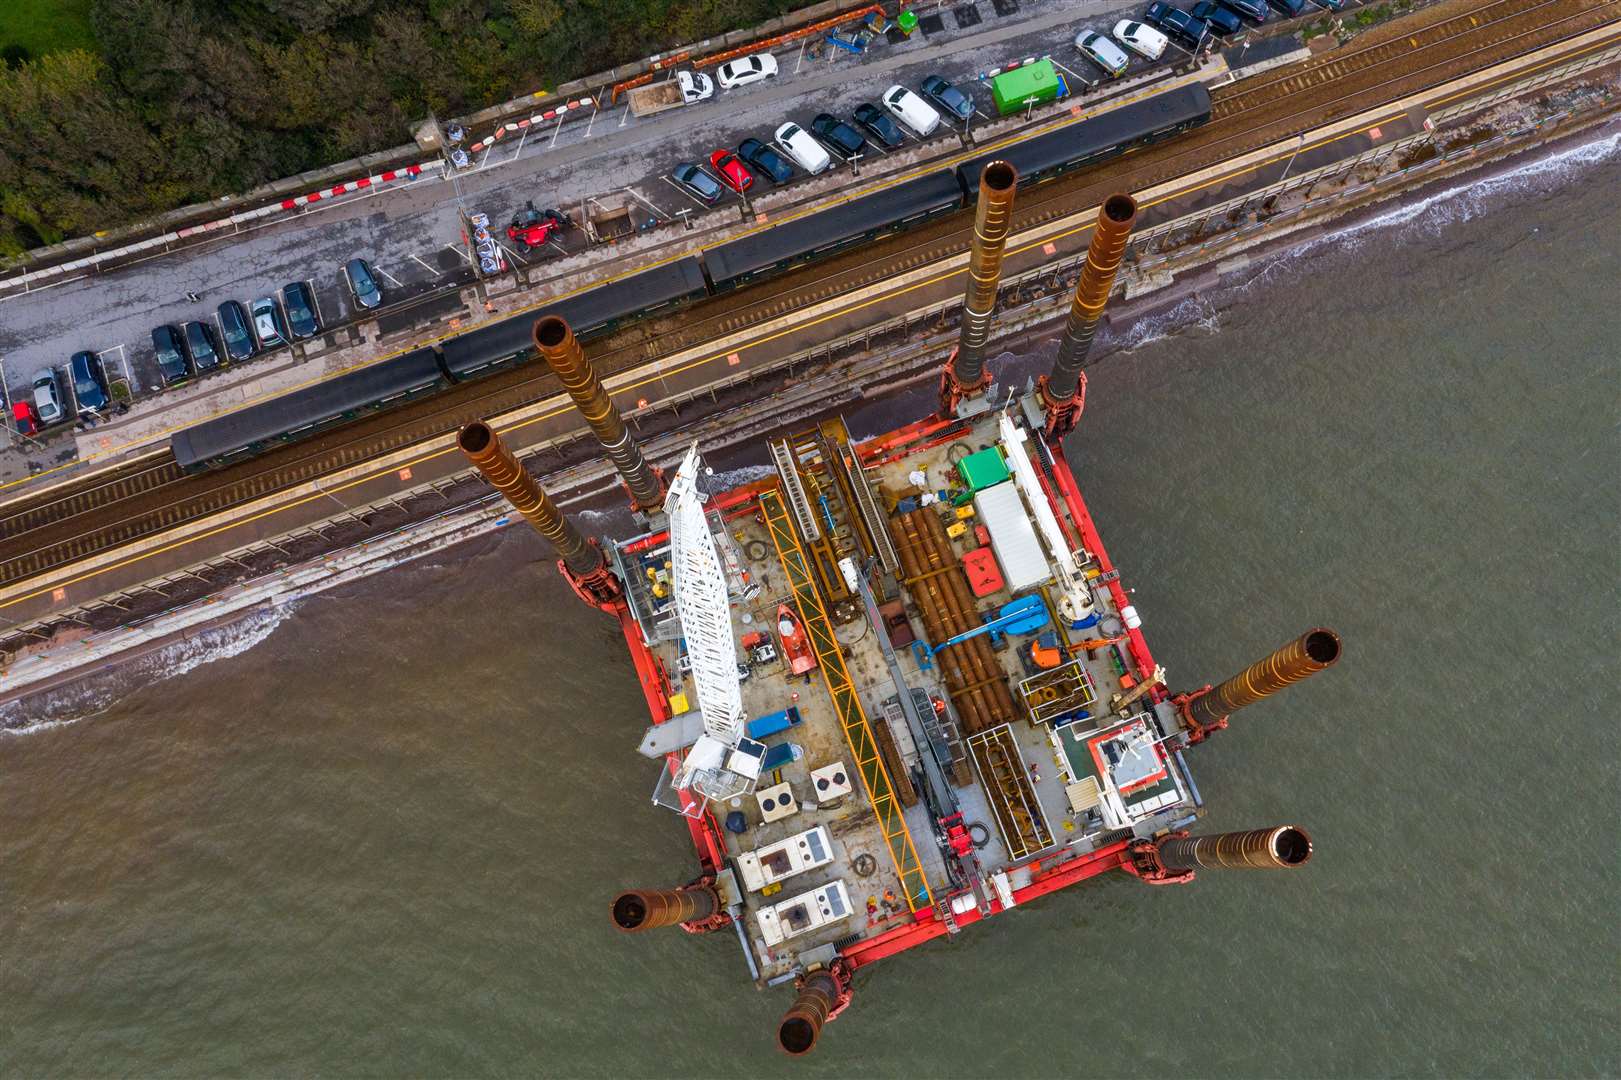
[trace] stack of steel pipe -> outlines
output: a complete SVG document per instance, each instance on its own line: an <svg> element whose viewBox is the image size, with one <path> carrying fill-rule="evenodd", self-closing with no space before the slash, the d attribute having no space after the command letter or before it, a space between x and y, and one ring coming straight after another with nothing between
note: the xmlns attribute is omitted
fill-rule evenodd
<svg viewBox="0 0 1621 1080"><path fill-rule="evenodd" d="M573 523L558 508L516 459L499 435L482 420L465 425L458 434L458 445L473 464L498 492L555 547L568 571L578 578L584 578L602 569L605 563L601 549L591 544Z"/></svg>
<svg viewBox="0 0 1621 1080"><path fill-rule="evenodd" d="M1265 829L1163 840L1158 845L1159 861L1168 869L1232 868L1284 869L1301 866L1312 857L1312 842L1306 831L1296 826L1282 826Z"/></svg>
<svg viewBox="0 0 1621 1080"><path fill-rule="evenodd" d="M649 515L661 510L665 492L663 480L645 458L568 324L557 316L545 316L538 320L533 331L535 346L559 379L621 475L636 507Z"/></svg>
<svg viewBox="0 0 1621 1080"><path fill-rule="evenodd" d="M921 509L896 516L894 533L906 578L906 584L923 617L928 636L935 645L982 625L962 570L956 564L947 534L935 510ZM945 675L948 690L969 735L1012 719L1016 715L1007 681L984 634L941 650L935 657Z"/></svg>
<svg viewBox="0 0 1621 1080"><path fill-rule="evenodd" d="M1261 700L1288 685L1317 673L1336 663L1342 649L1338 634L1328 628L1316 628L1285 645L1208 692L1193 699L1188 705L1188 713L1197 725L1213 725L1229 714Z"/></svg>

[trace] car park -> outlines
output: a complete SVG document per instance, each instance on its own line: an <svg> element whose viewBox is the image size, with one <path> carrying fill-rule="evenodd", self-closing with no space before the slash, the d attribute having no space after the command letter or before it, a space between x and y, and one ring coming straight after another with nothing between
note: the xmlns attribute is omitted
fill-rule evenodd
<svg viewBox="0 0 1621 1080"><path fill-rule="evenodd" d="M1155 0L1145 10L1143 18L1147 22L1192 48L1198 47L1208 33L1208 28L1204 22L1179 9L1159 0Z"/></svg>
<svg viewBox="0 0 1621 1080"><path fill-rule="evenodd" d="M262 348L266 349L291 343L291 336L279 304L274 297L262 297L253 301L250 308L253 327Z"/></svg>
<svg viewBox="0 0 1621 1080"><path fill-rule="evenodd" d="M226 354L234 361L245 361L252 358L257 352L257 346L246 311L238 301L230 300L218 306L216 313L222 333Z"/></svg>
<svg viewBox="0 0 1621 1080"><path fill-rule="evenodd" d="M74 397L80 413L104 411L111 403L103 366L94 352L82 351L73 354L69 366L69 379L73 385Z"/></svg>
<svg viewBox="0 0 1621 1080"><path fill-rule="evenodd" d="M38 432L38 423L32 402L25 399L20 399L12 403L12 418L15 431L20 435L31 436Z"/></svg>
<svg viewBox="0 0 1621 1080"><path fill-rule="evenodd" d="M825 148L807 132L792 122L779 126L774 135L775 144L785 155L802 169L814 176L831 167L832 160Z"/></svg>
<svg viewBox="0 0 1621 1080"><path fill-rule="evenodd" d="M67 418L61 402L61 396L56 374L53 368L44 368L35 373L32 384L33 411L41 427L48 426Z"/></svg>
<svg viewBox="0 0 1621 1080"><path fill-rule="evenodd" d="M166 386L187 378L191 373L189 358L186 353L184 342L179 332L174 326L166 324L153 329L151 334L159 372Z"/></svg>
<svg viewBox="0 0 1621 1080"><path fill-rule="evenodd" d="M1151 61L1159 59L1168 44L1168 39L1159 31L1143 23L1131 20L1119 20L1112 29L1112 36L1120 43L1139 55Z"/></svg>
<svg viewBox="0 0 1621 1080"><path fill-rule="evenodd" d="M356 258L351 260L345 265L344 278L354 302L359 308L367 310L375 309L382 304L382 296L380 288L369 264L364 259Z"/></svg>
<svg viewBox="0 0 1621 1080"><path fill-rule="evenodd" d="M793 177L792 168L779 152L760 140L752 137L741 141L737 155L773 184L779 185L789 182Z"/></svg>
<svg viewBox="0 0 1621 1080"><path fill-rule="evenodd" d="M1287 18L1301 15L1306 10L1306 0L1268 0L1271 7Z"/></svg>
<svg viewBox="0 0 1621 1080"><path fill-rule="evenodd" d="M880 146L890 148L899 147L904 141L904 136L899 127L889 115L873 103L862 103L854 110L853 119Z"/></svg>
<svg viewBox="0 0 1621 1080"><path fill-rule="evenodd" d="M723 193L719 184L710 176L695 164L688 162L681 162L671 171L670 176L685 191L707 204L713 204L719 201Z"/></svg>
<svg viewBox="0 0 1621 1080"><path fill-rule="evenodd" d="M199 372L218 367L222 361L212 328L207 323L199 321L189 321L182 326L183 334L195 368Z"/></svg>
<svg viewBox="0 0 1621 1080"><path fill-rule="evenodd" d="M1265 24L1268 12L1267 0L1218 0L1222 5L1240 16L1247 21L1255 25Z"/></svg>
<svg viewBox="0 0 1621 1080"><path fill-rule="evenodd" d="M960 122L966 123L974 114L974 106L971 98L939 75L931 75L924 78L920 86L922 96L944 113L953 117Z"/></svg>
<svg viewBox="0 0 1621 1080"><path fill-rule="evenodd" d="M934 132L941 124L941 117L935 109L915 93L897 84L886 90L882 99L886 109L908 129L920 137L926 137Z"/></svg>
<svg viewBox="0 0 1621 1080"><path fill-rule="evenodd" d="M321 329L316 310L313 295L307 284L303 282L293 282L283 287L282 296L288 322L295 340L306 340L314 337Z"/></svg>
<svg viewBox="0 0 1621 1080"><path fill-rule="evenodd" d="M1122 48L1110 39L1090 30L1079 32L1074 42L1077 49L1112 78L1122 75L1129 67L1130 58Z"/></svg>
<svg viewBox="0 0 1621 1080"><path fill-rule="evenodd" d="M725 62L717 68L716 78L721 88L729 90L752 84L776 76L778 72L778 66L774 56L769 53L759 53Z"/></svg>
<svg viewBox="0 0 1621 1080"><path fill-rule="evenodd" d="M1238 33L1243 29L1243 22L1237 14L1211 0L1199 0L1190 10L1191 16L1206 23L1212 33L1219 35L1226 36Z"/></svg>
<svg viewBox="0 0 1621 1080"><path fill-rule="evenodd" d="M811 130L826 146L847 159L857 156L867 146L864 137L852 126L827 113L817 115L812 121Z"/></svg>
<svg viewBox="0 0 1621 1080"><path fill-rule="evenodd" d="M754 177L735 152L728 149L720 149L711 154L710 163L721 183L741 194L753 187Z"/></svg>

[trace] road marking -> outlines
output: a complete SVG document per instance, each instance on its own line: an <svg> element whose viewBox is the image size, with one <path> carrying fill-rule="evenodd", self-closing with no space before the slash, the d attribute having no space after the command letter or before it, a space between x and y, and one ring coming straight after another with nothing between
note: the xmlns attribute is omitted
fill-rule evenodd
<svg viewBox="0 0 1621 1080"><path fill-rule="evenodd" d="M548 145L548 149L554 147L563 125L564 116L560 112L558 120L551 139Z"/></svg>
<svg viewBox="0 0 1621 1080"><path fill-rule="evenodd" d="M797 74L803 61L806 46L809 38L801 39L801 45L792 74Z"/></svg>
<svg viewBox="0 0 1621 1080"><path fill-rule="evenodd" d="M644 197L633 187L627 186L624 190L634 198L651 210L659 221L666 222L672 219L672 215L668 214Z"/></svg>
<svg viewBox="0 0 1621 1080"><path fill-rule="evenodd" d="M481 157L478 165L473 171L482 171L488 163L494 148L494 143L487 147Z"/></svg>
<svg viewBox="0 0 1621 1080"><path fill-rule="evenodd" d="M619 121L618 126L621 127L625 126L628 119L630 108L629 102L627 96L627 103Z"/></svg>
<svg viewBox="0 0 1621 1080"><path fill-rule="evenodd" d="M590 138L595 119L600 112L598 108L594 108L586 129L581 139Z"/></svg>
<svg viewBox="0 0 1621 1080"><path fill-rule="evenodd" d="M524 145L530 130L529 128L525 128L522 132L519 142L510 160L516 160L521 154Z"/></svg>
<svg viewBox="0 0 1621 1080"><path fill-rule="evenodd" d="M305 283L310 292L311 297L311 301L315 309L316 320L318 328L324 328L325 321L320 309L318 296L312 281L306 280ZM323 331L318 329L318 333Z"/></svg>
<svg viewBox="0 0 1621 1080"><path fill-rule="evenodd" d="M411 254L409 257L420 264L436 278L442 273L435 267L427 263L415 254Z"/></svg>
<svg viewBox="0 0 1621 1080"><path fill-rule="evenodd" d="M445 244L444 248L451 250L467 261L471 266L473 263L473 257L463 246Z"/></svg>
<svg viewBox="0 0 1621 1080"><path fill-rule="evenodd" d="M514 249L509 248L503 243L496 241L497 247L504 252L505 252L522 265L526 266L529 265L527 260L523 259Z"/></svg>
<svg viewBox="0 0 1621 1080"><path fill-rule="evenodd" d="M403 288L404 286L402 282L395 278L379 266L372 267L380 274L386 278L396 286Z"/></svg>

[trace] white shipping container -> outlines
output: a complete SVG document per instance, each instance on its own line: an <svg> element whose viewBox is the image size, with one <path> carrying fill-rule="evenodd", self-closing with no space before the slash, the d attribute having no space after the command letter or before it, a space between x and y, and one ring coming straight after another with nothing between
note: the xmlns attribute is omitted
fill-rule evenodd
<svg viewBox="0 0 1621 1080"><path fill-rule="evenodd" d="M1017 593L1052 579L1052 572L1016 485L1010 480L977 491L974 502L981 521L990 533L992 547L1010 592Z"/></svg>

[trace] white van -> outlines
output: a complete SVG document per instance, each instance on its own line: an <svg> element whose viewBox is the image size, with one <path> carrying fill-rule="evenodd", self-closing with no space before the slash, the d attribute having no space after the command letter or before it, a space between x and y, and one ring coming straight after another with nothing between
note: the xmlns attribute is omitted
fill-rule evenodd
<svg viewBox="0 0 1621 1080"><path fill-rule="evenodd" d="M925 137L933 133L942 122L938 112L920 97L903 86L896 84L885 91L882 99L887 109L908 128L920 137Z"/></svg>
<svg viewBox="0 0 1621 1080"><path fill-rule="evenodd" d="M831 157L814 137L793 122L782 124L775 132L775 144L800 167L813 176L831 167Z"/></svg>

